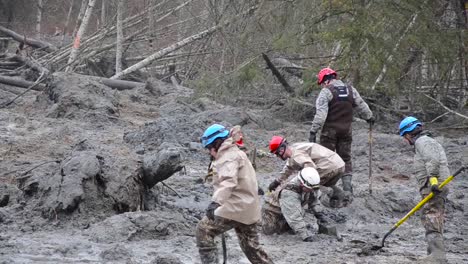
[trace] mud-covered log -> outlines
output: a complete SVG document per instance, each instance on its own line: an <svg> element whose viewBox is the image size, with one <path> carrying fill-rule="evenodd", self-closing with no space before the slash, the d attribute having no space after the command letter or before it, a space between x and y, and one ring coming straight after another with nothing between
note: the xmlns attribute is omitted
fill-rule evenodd
<svg viewBox="0 0 468 264"><path fill-rule="evenodd" d="M48 52L51 52L57 50L57 48L51 44L43 41L35 40L37 39L28 38L25 36L17 33L13 31L2 26L0 26L0 32L1 32L11 37L15 40L19 42L23 42L28 45L35 48L40 48Z"/></svg>
<svg viewBox="0 0 468 264"><path fill-rule="evenodd" d="M117 90L127 90L132 89L138 86L144 85L144 83L128 81L120 80L115 80L104 78L98 78L91 76L89 77L94 78L95 78L102 83L107 86ZM33 85L34 83L26 80L17 78L2 76L0 74L0 83L2 83L14 86L25 88L27 88ZM40 84L33 88L33 90L40 91L44 89L45 85L41 84Z"/></svg>
<svg viewBox="0 0 468 264"><path fill-rule="evenodd" d="M0 76L0 83L6 84L19 87L26 88L30 87L35 84L33 83L35 82L25 81L27 80L12 77ZM32 90L41 91L45 88L45 85L41 84L37 84L36 86L32 88Z"/></svg>
<svg viewBox="0 0 468 264"><path fill-rule="evenodd" d="M163 147L161 147L159 152L151 152L145 155L143 162L143 182L148 188L152 188L156 184L161 181L165 180L174 174L182 169L181 156L179 152L175 149L166 149Z"/></svg>
<svg viewBox="0 0 468 264"><path fill-rule="evenodd" d="M145 84L140 82L136 82L121 80L116 80L104 78L99 78L101 82L105 85L117 90L127 90L132 89L138 86L143 85Z"/></svg>

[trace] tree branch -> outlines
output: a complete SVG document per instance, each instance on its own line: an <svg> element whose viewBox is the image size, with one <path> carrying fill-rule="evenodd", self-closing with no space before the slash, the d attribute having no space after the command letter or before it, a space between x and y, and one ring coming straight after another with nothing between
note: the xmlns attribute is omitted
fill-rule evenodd
<svg viewBox="0 0 468 264"><path fill-rule="evenodd" d="M443 103L429 96L430 95L422 94L426 97L437 103L449 112L461 117L465 119L468 119L468 116L466 116L455 111L450 109L451 108L446 107Z"/></svg>

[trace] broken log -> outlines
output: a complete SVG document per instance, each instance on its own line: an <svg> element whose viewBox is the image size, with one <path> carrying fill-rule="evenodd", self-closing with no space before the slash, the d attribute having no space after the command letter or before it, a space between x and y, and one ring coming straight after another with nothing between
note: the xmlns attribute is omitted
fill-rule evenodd
<svg viewBox="0 0 468 264"><path fill-rule="evenodd" d="M120 91L121 90L127 90L132 89L136 87L141 85L145 85L145 83L128 81L122 80L118 80L103 78L99 78L99 82L100 81L105 85L112 88Z"/></svg>
<svg viewBox="0 0 468 264"><path fill-rule="evenodd" d="M145 85L145 83L128 81L120 80L115 80L90 76L91 77L109 87L118 90L127 90L132 89L138 86ZM0 76L0 83L2 83L14 86L25 88L32 86L34 82L27 81L23 79L16 78L3 76ZM38 91L42 91L46 86L42 84L40 84L32 89Z"/></svg>
<svg viewBox="0 0 468 264"><path fill-rule="evenodd" d="M37 39L28 38L25 36L17 33L13 31L2 26L0 26L0 32L1 32L11 37L15 40L19 42L24 43L32 47L42 49L48 52L51 52L57 50L57 48L51 44L43 41L35 40Z"/></svg>
<svg viewBox="0 0 468 264"><path fill-rule="evenodd" d="M3 83L9 85L25 88L32 87L30 86L34 85L34 82L27 81L23 79L16 78L3 76L0 76L0 83ZM32 90L41 91L45 88L45 85L41 84L39 84L32 88Z"/></svg>
<svg viewBox="0 0 468 264"><path fill-rule="evenodd" d="M10 58L13 60L23 63L33 69L41 73L44 72L46 75L49 74L49 70L41 65L40 63L36 61L32 58L28 58L18 55L14 55Z"/></svg>
<svg viewBox="0 0 468 264"><path fill-rule="evenodd" d="M289 94L294 94L294 90L284 78L265 53L262 53L262 55L266 63L268 68L272 71L273 75L275 76Z"/></svg>

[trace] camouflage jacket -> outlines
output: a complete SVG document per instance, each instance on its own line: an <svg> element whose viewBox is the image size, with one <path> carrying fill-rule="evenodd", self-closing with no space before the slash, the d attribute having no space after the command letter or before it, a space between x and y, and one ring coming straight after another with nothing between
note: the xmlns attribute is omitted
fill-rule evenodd
<svg viewBox="0 0 468 264"><path fill-rule="evenodd" d="M277 210L273 210L283 215L287 222L289 226L293 229L295 233L300 235L302 239L304 239L312 235L311 231L306 227L306 223L304 219L304 213L305 215L304 207L306 206L309 199L310 193L306 193L301 191L299 180L296 176L290 180L287 184L285 184L276 190L266 201L271 207Z"/></svg>
<svg viewBox="0 0 468 264"><path fill-rule="evenodd" d="M428 136L428 134L423 132L416 140L414 145L415 149L414 163L413 166L414 170L414 174L418 181L419 187L421 188L425 186L428 178L433 176L438 177L442 180L448 177L450 173L446 156L445 152L442 146L434 139Z"/></svg>
<svg viewBox="0 0 468 264"><path fill-rule="evenodd" d="M333 100L333 95L331 91L327 88L322 88L316 100L316 112L310 131L316 133L321 129L325 122L327 118L329 107L329 103ZM354 103L359 115L364 119L367 120L371 118L373 114L366 102L362 98L358 92L355 88L351 86L353 93ZM341 80L332 80L330 83L331 85L340 86L346 86Z"/></svg>

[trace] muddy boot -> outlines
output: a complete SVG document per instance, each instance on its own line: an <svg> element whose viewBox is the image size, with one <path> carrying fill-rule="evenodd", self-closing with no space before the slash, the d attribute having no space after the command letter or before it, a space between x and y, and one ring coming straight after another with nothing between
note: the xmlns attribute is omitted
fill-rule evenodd
<svg viewBox="0 0 468 264"><path fill-rule="evenodd" d="M345 193L337 186L331 186L331 187L333 191L330 195L329 193L329 203L330 207L336 208L340 208L344 206L344 201L346 197Z"/></svg>
<svg viewBox="0 0 468 264"><path fill-rule="evenodd" d="M353 194L352 179L352 175L348 174L342 177L342 181L343 191L347 192L351 192L349 193Z"/></svg>
<svg viewBox="0 0 468 264"><path fill-rule="evenodd" d="M218 264L219 262L218 255L218 251L216 247L199 247L199 252L202 264Z"/></svg>
<svg viewBox="0 0 468 264"><path fill-rule="evenodd" d="M351 204L353 200L353 194L352 179L352 175L349 175L349 174L342 177L342 182L344 194L343 205L345 207Z"/></svg>
<svg viewBox="0 0 468 264"><path fill-rule="evenodd" d="M426 235L426 238L428 245L427 251L429 256L427 257L430 259L435 263L438 263L443 264L447 263L445 248L444 241L442 234L435 232Z"/></svg>

